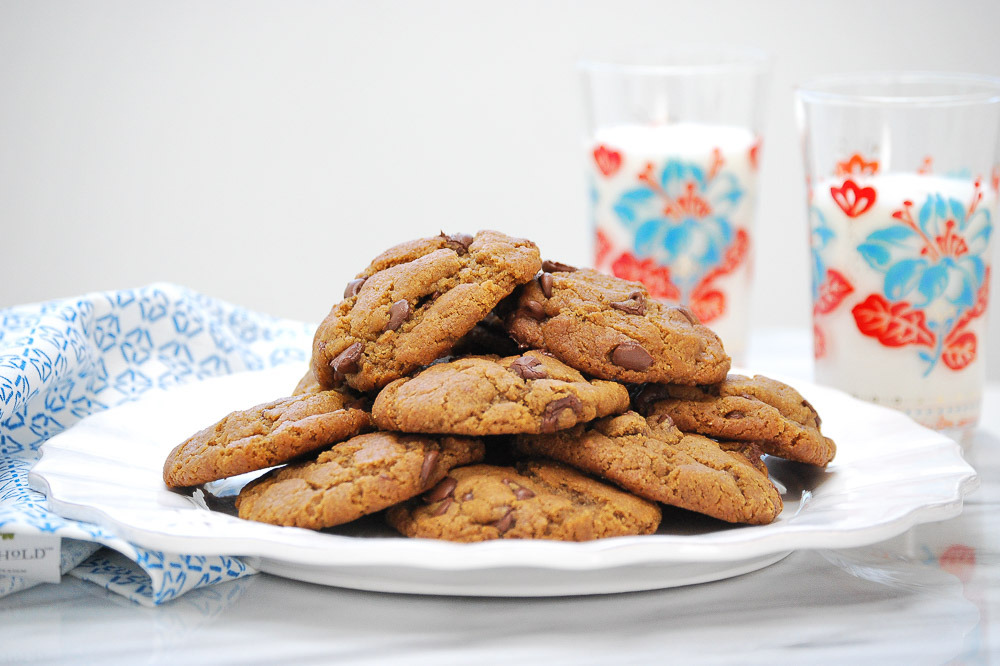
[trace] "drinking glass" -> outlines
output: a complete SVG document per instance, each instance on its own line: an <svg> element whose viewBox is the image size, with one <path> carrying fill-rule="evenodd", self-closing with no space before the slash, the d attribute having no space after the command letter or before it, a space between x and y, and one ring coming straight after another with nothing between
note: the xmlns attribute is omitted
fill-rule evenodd
<svg viewBox="0 0 1000 666"><path fill-rule="evenodd" d="M585 157L595 238L595 267L613 275L643 283L655 298L685 304L703 323L719 333L729 354L739 363L745 351L749 320L753 227L768 60L760 51L706 46L680 49L618 61L582 63L588 123Z"/></svg>
<svg viewBox="0 0 1000 666"><path fill-rule="evenodd" d="M807 182L811 249L815 379L867 400L901 409L923 425L962 436L977 424L985 379L986 327L993 224L1000 185L1000 78L966 74L901 72L845 75L822 78L802 86L796 92Z"/></svg>

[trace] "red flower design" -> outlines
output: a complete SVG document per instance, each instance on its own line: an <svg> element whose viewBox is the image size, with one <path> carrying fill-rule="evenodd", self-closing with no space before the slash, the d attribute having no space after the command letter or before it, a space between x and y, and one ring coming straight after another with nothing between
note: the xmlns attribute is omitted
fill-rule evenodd
<svg viewBox="0 0 1000 666"><path fill-rule="evenodd" d="M671 280L669 268L665 266L660 266L650 257L640 262L632 253L625 252L614 261L611 266L612 274L623 279L641 282L647 289L653 297L676 301L680 299L680 290Z"/></svg>
<svg viewBox="0 0 1000 666"><path fill-rule="evenodd" d="M618 151L608 148L602 144L593 150L593 155L596 163L599 169L604 176L608 177L617 172L621 165L622 159L622 154Z"/></svg>
<svg viewBox="0 0 1000 666"><path fill-rule="evenodd" d="M749 252L749 236L745 229L738 229L732 244L727 248L721 263L706 274L692 291L689 304L692 310L703 323L707 323L724 314L726 307L725 295L720 291L712 288L714 280L735 270L747 259Z"/></svg>
<svg viewBox="0 0 1000 666"><path fill-rule="evenodd" d="M826 343L825 336L821 328L814 324L814 359L820 359L826 355Z"/></svg>
<svg viewBox="0 0 1000 666"><path fill-rule="evenodd" d="M924 311L915 310L906 302L891 303L881 295L873 293L851 310L859 330L864 335L875 338L884 346L899 347L911 344L930 346L934 345L935 335L927 328Z"/></svg>
<svg viewBox="0 0 1000 666"><path fill-rule="evenodd" d="M847 179L841 187L831 186L830 190L833 199L846 215L852 218L858 217L872 207L876 199L876 190L871 187L859 187L853 180Z"/></svg>
<svg viewBox="0 0 1000 666"><path fill-rule="evenodd" d="M818 297L814 305L814 314L825 314L834 310L854 289L848 280L839 272L828 268L824 282L820 285Z"/></svg>
<svg viewBox="0 0 1000 666"><path fill-rule="evenodd" d="M977 339L974 333L969 331L965 331L955 336L949 336L941 355L941 360L945 365L953 370L960 370L966 367L975 360L977 353Z"/></svg>
<svg viewBox="0 0 1000 666"><path fill-rule="evenodd" d="M757 170L759 167L759 152L761 147L762 141L761 137L757 137L755 141L749 150L749 160L752 169Z"/></svg>
<svg viewBox="0 0 1000 666"><path fill-rule="evenodd" d="M954 575L964 582L968 581L976 564L976 552L974 548L963 544L954 544L945 549L938 558L938 563L941 569Z"/></svg>
<svg viewBox="0 0 1000 666"><path fill-rule="evenodd" d="M689 305L692 311L702 324L706 324L716 319L724 313L726 308L725 297L721 291L717 290L702 291L704 292L693 293Z"/></svg>
<svg viewBox="0 0 1000 666"><path fill-rule="evenodd" d="M935 237L935 241L943 256L948 256L957 257L962 255L968 253L968 247L964 239L960 236L954 233L955 223L954 219L947 219L945 226L945 233Z"/></svg>
<svg viewBox="0 0 1000 666"><path fill-rule="evenodd" d="M606 235L600 230L596 230L595 257L595 262L597 266L601 265L610 253L612 249L612 244Z"/></svg>
<svg viewBox="0 0 1000 666"><path fill-rule="evenodd" d="M838 162L836 169L836 175L840 176L859 175L873 175L877 173L879 169L879 162L876 160L867 161L859 154L855 153L846 161L842 162Z"/></svg>
<svg viewBox="0 0 1000 666"><path fill-rule="evenodd" d="M966 311L955 325L950 335L954 335L958 331L966 325L973 319L983 315L986 310L988 302L990 278L991 269L987 267L984 274L983 282L977 294L977 298L976 302L972 308Z"/></svg>

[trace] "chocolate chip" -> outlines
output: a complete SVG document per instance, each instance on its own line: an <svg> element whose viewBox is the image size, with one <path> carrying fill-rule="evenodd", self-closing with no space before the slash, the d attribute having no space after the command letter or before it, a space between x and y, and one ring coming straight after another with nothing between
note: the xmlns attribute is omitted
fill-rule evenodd
<svg viewBox="0 0 1000 666"><path fill-rule="evenodd" d="M542 270L549 273L556 272L574 272L578 270L576 267L558 262L546 260L542 262Z"/></svg>
<svg viewBox="0 0 1000 666"><path fill-rule="evenodd" d="M543 306L535 300L528 300L523 303L522 309L528 316L539 321L544 320L546 316Z"/></svg>
<svg viewBox="0 0 1000 666"><path fill-rule="evenodd" d="M652 422L657 426L664 426L669 428L675 425L674 421L670 415L662 412L656 414L651 417Z"/></svg>
<svg viewBox="0 0 1000 666"><path fill-rule="evenodd" d="M534 497L535 495L530 489L523 487L519 486L513 490L515 497L519 500L524 500L529 499Z"/></svg>
<svg viewBox="0 0 1000 666"><path fill-rule="evenodd" d="M647 414L652 405L662 400L670 399L672 397L666 387L658 384L649 383L641 386L643 387L633 395L632 400L632 405L635 410L642 414Z"/></svg>
<svg viewBox="0 0 1000 666"><path fill-rule="evenodd" d="M507 532L514 524L514 513L513 509L508 509L507 513L501 518L491 523L490 524L498 530L501 535Z"/></svg>
<svg viewBox="0 0 1000 666"><path fill-rule="evenodd" d="M524 356L514 361L509 369L523 379L528 380L547 378L547 373L541 362L536 358L532 356Z"/></svg>
<svg viewBox="0 0 1000 666"><path fill-rule="evenodd" d="M553 278L551 274L544 271L539 277L539 283L544 296L547 298L551 298L552 294Z"/></svg>
<svg viewBox="0 0 1000 666"><path fill-rule="evenodd" d="M355 342L348 347L335 357L330 363L330 365L336 373L343 375L351 374L359 371L359 361L362 355L364 345L360 342Z"/></svg>
<svg viewBox="0 0 1000 666"><path fill-rule="evenodd" d="M383 331L395 331L404 323L411 313L411 309L407 300L401 299L392 304L389 309L389 320Z"/></svg>
<svg viewBox="0 0 1000 666"><path fill-rule="evenodd" d="M437 485L424 495L424 501L429 504L440 501L446 498L451 497L458 483L456 479L446 475Z"/></svg>
<svg viewBox="0 0 1000 666"><path fill-rule="evenodd" d="M509 478L505 478L501 481L509 487L510 487L516 499L521 500L529 499L535 497L535 493L521 485L513 482Z"/></svg>
<svg viewBox="0 0 1000 666"><path fill-rule="evenodd" d="M344 293L344 298L349 298L357 295L361 289L366 280L365 278L359 278L349 282L346 287Z"/></svg>
<svg viewBox="0 0 1000 666"><path fill-rule="evenodd" d="M638 290L630 294L627 300L615 302L611 303L611 307L618 310L623 311L629 314L642 315L646 314L646 299L644 294Z"/></svg>
<svg viewBox="0 0 1000 666"><path fill-rule="evenodd" d="M724 414L724 418L729 419L742 419L746 417L746 415L743 411L737 410L733 410Z"/></svg>
<svg viewBox="0 0 1000 666"><path fill-rule="evenodd" d="M426 484L429 479L439 457L439 451L435 449L428 452L423 461L420 473L419 484L422 488Z"/></svg>
<svg viewBox="0 0 1000 666"><path fill-rule="evenodd" d="M634 341L628 341L620 344L612 351L611 358L612 363L627 370L637 371L641 372L646 370L653 364L653 357L638 343Z"/></svg>
<svg viewBox="0 0 1000 666"><path fill-rule="evenodd" d="M817 428L821 427L822 422L820 417L818 413L813 406L807 399L803 399L801 403L803 407L809 410L815 420Z"/></svg>
<svg viewBox="0 0 1000 666"><path fill-rule="evenodd" d="M678 305L679 306L672 306L672 309L674 309L681 313L692 325L700 325L701 323L699 319L695 316L693 312L686 307Z"/></svg>
<svg viewBox="0 0 1000 666"><path fill-rule="evenodd" d="M449 497L443 500L438 507L430 514L433 516L440 516L444 514L453 502L453 498Z"/></svg>
<svg viewBox="0 0 1000 666"><path fill-rule="evenodd" d="M441 231L440 236L446 239L451 248L460 254L466 254L474 238L470 235L462 233L450 235L448 235Z"/></svg>
<svg viewBox="0 0 1000 666"><path fill-rule="evenodd" d="M559 414L566 409L572 409L577 416L582 416L582 402L574 395L569 395L551 402L547 404L542 417L541 431L546 433L555 432L557 428Z"/></svg>

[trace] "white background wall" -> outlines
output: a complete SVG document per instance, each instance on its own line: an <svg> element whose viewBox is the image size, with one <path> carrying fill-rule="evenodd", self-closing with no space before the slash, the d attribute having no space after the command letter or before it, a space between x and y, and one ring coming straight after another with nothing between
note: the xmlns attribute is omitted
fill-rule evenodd
<svg viewBox="0 0 1000 666"><path fill-rule="evenodd" d="M497 229L535 239L547 255L586 264L590 243L579 148L584 125L575 61L589 53L636 45L705 41L762 47L776 58L762 164L753 326L807 326L809 319L807 244L803 177L791 97L792 86L818 74L869 69L937 69L1000 74L1000 1L842 0L835 3L718 1L576 2L547 0L495 2L48 2L0 1L0 307L165 279L275 315L318 321L341 294L345 283L375 253L392 242L445 230ZM992 376L1000 376L1000 270L993 271Z"/></svg>

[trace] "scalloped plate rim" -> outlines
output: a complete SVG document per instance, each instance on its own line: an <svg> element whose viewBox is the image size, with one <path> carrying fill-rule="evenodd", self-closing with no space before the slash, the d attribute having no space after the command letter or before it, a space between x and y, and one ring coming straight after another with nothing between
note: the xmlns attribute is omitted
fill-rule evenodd
<svg viewBox="0 0 1000 666"><path fill-rule="evenodd" d="M115 410L140 409L152 405L164 395L175 397L184 392L195 394L208 383L232 384L249 375L265 384L292 376L286 367L265 371L220 377L188 384L89 417L70 429L53 437L42 448L42 459L29 474L30 486L47 494L50 509L65 517L96 523L145 548L196 554L224 554L276 560L308 567L392 566L462 571L517 567L550 569L556 571L583 571L638 565L705 562L727 563L795 550L862 546L894 537L918 524L948 519L962 512L964 496L979 486L978 475L962 458L959 444L938 433L923 428L900 413L856 400L835 390L796 380L790 382L812 401L822 403L831 396L848 401L859 410L891 419L924 438L928 447L952 457L956 467L942 477L954 481L934 499L896 512L883 520L851 527L798 527L786 523L738 527L702 535L659 535L622 537L579 543L543 541L498 541L467 544L397 537L371 538L318 533L305 530L250 523L251 535L212 537L166 532L124 520L104 506L62 496L60 486L49 482L60 479L59 456L66 454L61 442L87 428L96 418L113 420ZM242 525L246 521L219 514ZM823 414L828 428L831 422L829 415ZM838 441L841 452L846 443Z"/></svg>

